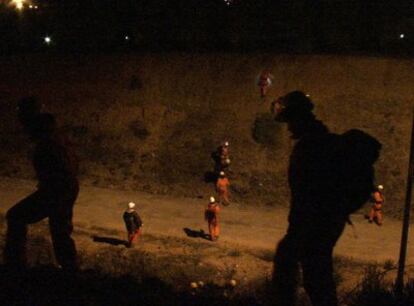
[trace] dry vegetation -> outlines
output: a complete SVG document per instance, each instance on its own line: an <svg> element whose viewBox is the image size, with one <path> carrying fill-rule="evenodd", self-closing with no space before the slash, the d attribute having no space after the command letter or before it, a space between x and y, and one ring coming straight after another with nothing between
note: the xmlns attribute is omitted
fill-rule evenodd
<svg viewBox="0 0 414 306"><path fill-rule="evenodd" d="M316 104L316 112L334 131L340 133L352 128L360 128L377 137L383 144L382 156L377 166L379 182L385 185L387 198L386 211L398 215L404 195L404 183L406 175L411 110L412 106L414 61L382 58L314 56L252 55L207 55L170 54L153 56L141 55L97 56L92 55L48 57L35 55L0 59L0 99L0 136L2 149L0 155L0 174L15 177L28 177L33 176L27 160L27 141L21 134L15 119L15 102L25 95L37 95L45 105L45 109L57 115L63 128L77 145L82 162L82 177L84 181L99 186L115 186L163 194L198 196L208 194L212 189L204 181L204 175L214 167L210 154L224 138L230 140L233 159L230 175L234 197L245 202L273 205L286 205L288 196L285 173L289 154L292 144L284 127L272 122L268 114L268 103L260 100L255 80L262 68L269 68L275 78L268 96L274 98L291 90L301 89L309 93Z"/></svg>
<svg viewBox="0 0 414 306"><path fill-rule="evenodd" d="M197 239L189 240L180 238L145 235L143 241L135 249L126 249L121 238L124 233L99 227L82 228L78 227L74 235L80 250L79 254L82 271L77 275L68 275L58 270L55 265L46 222L31 227L28 249L30 269L23 274L11 273L0 264L0 300L8 305L31 305L35 306L62 305L74 306L117 305L231 305L248 306L271 305L271 288L269 280L273 256L273 252L235 247L234 245L222 244L213 245L209 242ZM409 281L403 296L399 298L393 290L392 282L395 277L395 263L388 261L380 263L361 263L345 257L336 257L334 262L336 279L341 306L404 306L413 305L414 299L413 281ZM310 306L309 302L302 288L300 288L300 306ZM203 287L191 288L190 283L204 281ZM0 215L0 232L4 233L4 218ZM247 275L253 271L247 266L255 264L254 268L257 275ZM229 284L232 278L238 282L235 288ZM4 236L0 234L0 242L4 243Z"/></svg>

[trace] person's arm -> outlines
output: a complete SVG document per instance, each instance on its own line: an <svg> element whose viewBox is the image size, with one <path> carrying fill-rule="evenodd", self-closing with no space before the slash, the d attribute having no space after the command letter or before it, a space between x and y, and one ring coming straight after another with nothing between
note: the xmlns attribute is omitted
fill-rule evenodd
<svg viewBox="0 0 414 306"><path fill-rule="evenodd" d="M220 209L221 210L219 205L216 205L215 208L215 212L216 216L220 213Z"/></svg>
<svg viewBox="0 0 414 306"><path fill-rule="evenodd" d="M204 217L205 221L208 221L208 209L207 207L204 211Z"/></svg>
<svg viewBox="0 0 414 306"><path fill-rule="evenodd" d="M133 215L134 217L134 222L136 227L139 228L141 227L143 223L142 224L142 220L136 211L135 211Z"/></svg>

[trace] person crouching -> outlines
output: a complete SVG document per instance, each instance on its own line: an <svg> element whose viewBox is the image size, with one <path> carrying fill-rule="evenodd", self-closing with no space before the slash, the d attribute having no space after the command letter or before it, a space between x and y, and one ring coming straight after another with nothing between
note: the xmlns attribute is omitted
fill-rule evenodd
<svg viewBox="0 0 414 306"><path fill-rule="evenodd" d="M211 241L216 241L219 237L220 228L219 227L219 216L220 208L214 197L210 197L210 200L204 214L205 215L205 219L208 223L208 227Z"/></svg>
<svg viewBox="0 0 414 306"><path fill-rule="evenodd" d="M142 221L140 217L135 209L135 203L131 202L130 202L126 211L124 212L123 217L126 226L128 237L128 241L126 245L129 249L130 248L132 247L134 242L136 242L141 234L141 228L143 225Z"/></svg>

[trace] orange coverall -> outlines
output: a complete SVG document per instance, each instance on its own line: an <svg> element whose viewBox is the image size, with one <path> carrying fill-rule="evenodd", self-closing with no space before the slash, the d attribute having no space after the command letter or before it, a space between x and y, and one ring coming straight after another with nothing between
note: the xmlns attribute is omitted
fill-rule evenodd
<svg viewBox="0 0 414 306"><path fill-rule="evenodd" d="M266 95L268 87L271 85L271 74L267 72L264 72L259 76L258 85L260 89L260 94L261 98L264 98Z"/></svg>
<svg viewBox="0 0 414 306"><path fill-rule="evenodd" d="M378 225L382 225L383 216L382 213L382 206L384 202L384 197L380 191L376 191L373 193L373 197L374 203L371 208L369 215L369 221L372 222L375 220Z"/></svg>
<svg viewBox="0 0 414 306"><path fill-rule="evenodd" d="M205 219L208 223L208 227L210 236L210 238L213 242L215 239L216 241L219 236L220 232L219 223L219 216L220 208L218 204L219 203L209 203L207 208L205 210Z"/></svg>
<svg viewBox="0 0 414 306"><path fill-rule="evenodd" d="M222 146L220 150L220 166L222 170L228 166L227 161L228 158L229 160L229 148L225 146Z"/></svg>
<svg viewBox="0 0 414 306"><path fill-rule="evenodd" d="M228 178L226 177L219 177L216 183L216 188L218 195L219 202L223 204L224 205L228 205L230 204L229 197L229 188L230 184Z"/></svg>

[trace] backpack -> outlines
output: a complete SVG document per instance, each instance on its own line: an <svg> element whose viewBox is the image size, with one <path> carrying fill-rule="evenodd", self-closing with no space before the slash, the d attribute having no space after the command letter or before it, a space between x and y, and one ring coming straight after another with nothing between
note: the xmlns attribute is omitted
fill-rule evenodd
<svg viewBox="0 0 414 306"><path fill-rule="evenodd" d="M362 207L370 199L374 186L374 164L379 156L382 145L379 141L370 135L358 129L352 129L340 135L340 139L341 153L339 157L338 168L339 179L340 205L340 210L345 215L349 215Z"/></svg>

